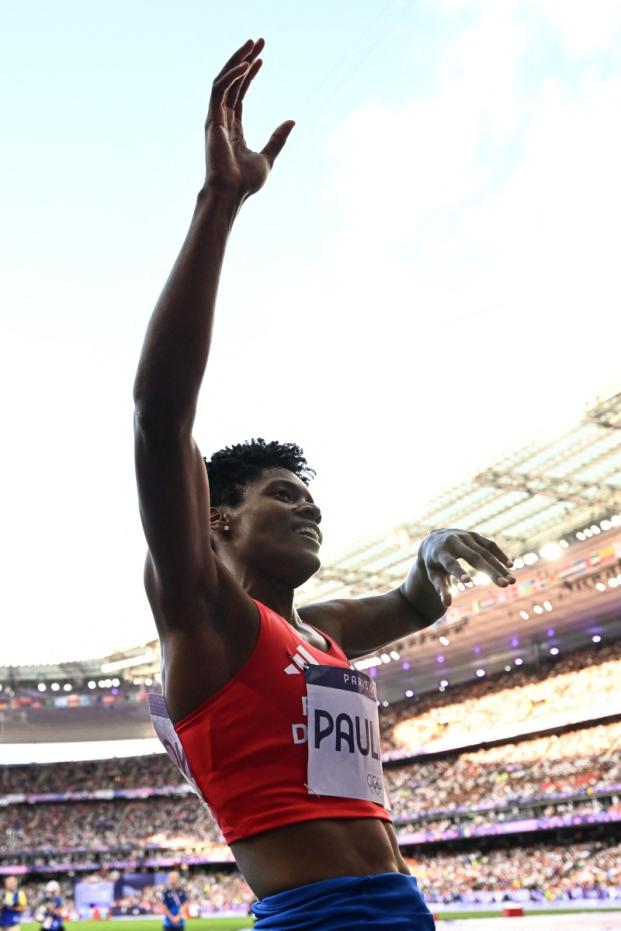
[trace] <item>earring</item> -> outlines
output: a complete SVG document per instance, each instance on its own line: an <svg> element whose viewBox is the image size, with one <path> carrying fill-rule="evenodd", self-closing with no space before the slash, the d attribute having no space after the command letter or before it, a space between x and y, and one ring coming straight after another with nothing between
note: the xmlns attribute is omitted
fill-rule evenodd
<svg viewBox="0 0 621 931"><path fill-rule="evenodd" d="M223 528L225 532L228 532L230 528L229 529L229 525L224 525L224 528Z"/></svg>

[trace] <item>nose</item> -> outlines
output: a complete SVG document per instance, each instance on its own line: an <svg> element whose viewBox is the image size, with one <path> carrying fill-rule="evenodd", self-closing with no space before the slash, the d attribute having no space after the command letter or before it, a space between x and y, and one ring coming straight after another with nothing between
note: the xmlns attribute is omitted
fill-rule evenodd
<svg viewBox="0 0 621 931"><path fill-rule="evenodd" d="M299 508L300 513L307 517L317 524L320 524L322 519L322 515L318 506L314 503L306 501Z"/></svg>

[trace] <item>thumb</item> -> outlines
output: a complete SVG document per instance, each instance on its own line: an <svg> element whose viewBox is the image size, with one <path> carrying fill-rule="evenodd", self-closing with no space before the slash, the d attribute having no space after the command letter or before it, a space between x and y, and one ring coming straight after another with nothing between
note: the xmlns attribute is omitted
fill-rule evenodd
<svg viewBox="0 0 621 931"><path fill-rule="evenodd" d="M262 153L267 159L271 168L275 160L284 146L292 130L295 125L294 121L289 120L280 125L273 133L265 147L263 148Z"/></svg>

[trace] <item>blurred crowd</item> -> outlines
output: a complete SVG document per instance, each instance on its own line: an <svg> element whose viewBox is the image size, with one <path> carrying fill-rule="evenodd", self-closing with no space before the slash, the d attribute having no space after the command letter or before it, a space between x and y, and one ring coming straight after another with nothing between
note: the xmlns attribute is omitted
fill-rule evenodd
<svg viewBox="0 0 621 931"><path fill-rule="evenodd" d="M95 854L99 848L137 848L143 852L148 845L199 852L205 847L214 853L219 842L225 847L218 828L202 803L193 795L185 797L154 797L146 800L73 802L29 805L13 805L0 809L0 835L5 837L5 852L22 850L43 851L50 849L63 850L79 848Z"/></svg>
<svg viewBox="0 0 621 931"><path fill-rule="evenodd" d="M381 709L382 748L403 756L439 739L455 741L457 747L488 739L494 728L507 723L507 708L511 709L511 726L526 726L534 731L549 718L557 716L580 719L585 711L585 695L590 696L587 708L606 707L619 695L618 683L621 679L621 642L578 652L539 670L521 671L517 669L500 677L450 689ZM165 753L140 757L80 762L69 767L64 763L33 766L5 766L0 771L0 795L15 793L53 793L177 786L184 781Z"/></svg>
<svg viewBox="0 0 621 931"><path fill-rule="evenodd" d="M510 673L493 680L482 679L471 685L425 696L417 701L403 702L385 710L382 715L382 748L393 755L407 755L421 750L436 741L444 741L463 746L491 738L495 730L510 726L517 731L533 731L546 727L549 720L567 721L580 720L591 714L595 717L608 713L608 709L618 708L621 676L621 642L609 646L576 653L538 670L521 671L514 667ZM510 707L511 712L509 722L506 713Z"/></svg>
<svg viewBox="0 0 621 931"><path fill-rule="evenodd" d="M394 819L424 822L426 830L445 830L452 822L438 817L464 809L463 815L476 824L534 816L528 806L541 799L550 803L544 808L540 807L539 816L615 809L621 784L621 721L464 753L388 768L384 771ZM0 807L0 835L5 837L5 852L80 849L92 852L100 847L145 849L149 846L214 854L226 848L218 828L204 805L193 795L183 796L158 796L137 800L76 801L59 803L17 804ZM574 802L573 807L554 797L563 795L583 800L581 807ZM597 795L609 794L609 798L597 803Z"/></svg>
<svg viewBox="0 0 621 931"><path fill-rule="evenodd" d="M534 845L522 848L475 849L458 853L439 853L407 859L408 866L417 879L423 893L430 902L439 904L515 900L540 902L594 897L621 899L621 845L599 840L561 845ZM247 912L254 896L237 870L218 872L198 869L184 872L182 883L188 896L190 914L194 916L220 912ZM148 886L134 895L115 901L115 907L125 912L157 913L161 911L162 886ZM44 883L21 883L31 906L44 897ZM61 890L67 914L73 914L73 884L61 879ZM92 879L114 878L117 874L97 874Z"/></svg>
<svg viewBox="0 0 621 931"><path fill-rule="evenodd" d="M408 863L426 897L435 902L474 901L485 900L481 893L494 893L497 898L528 889L530 900L549 900L603 897L606 891L611 896L621 899L621 845L602 842L584 843L563 846L537 846L502 848L484 852L480 850L408 859Z"/></svg>
<svg viewBox="0 0 621 931"><path fill-rule="evenodd" d="M453 810L462 806L490 805L499 806L518 801L542 798L567 793L593 793L621 783L621 721L518 742L423 762L385 769L385 777L395 817L430 814L434 811Z"/></svg>
<svg viewBox="0 0 621 931"><path fill-rule="evenodd" d="M621 721L570 729L487 748L461 751L386 765L385 776L397 832L417 845L447 835L472 839L457 846L409 847L425 852L409 863L427 897L432 903L499 901L507 897L540 901L595 896L621 896L621 846L614 825L591 826L580 842L559 846L559 834L547 833L556 843L512 847L508 836L486 841L472 835L501 832L513 821L584 818L613 817L621 822ZM140 757L42 766L7 766L0 770L0 795L100 791L105 797L59 802L0 804L0 862L4 865L57 868L68 915L72 915L73 884L62 876L74 868L77 877L112 878L115 861L131 862L138 871L164 858L179 860L203 856L221 864L221 872L193 867L183 872L192 915L248 910L252 895L237 870L223 871L230 854L208 810L193 794L182 794L186 785L166 754ZM621 644L575 654L538 671L513 671L500 678L431 695L382 710L383 743L400 757L437 740L454 741L459 748L493 736L495 728L505 723L531 733L553 719L576 720L617 711L621 668ZM150 886L115 904L123 913L158 913L162 888ZM110 789L158 789L162 794L137 799L109 798ZM44 896L44 883L26 883L23 887L33 905Z"/></svg>

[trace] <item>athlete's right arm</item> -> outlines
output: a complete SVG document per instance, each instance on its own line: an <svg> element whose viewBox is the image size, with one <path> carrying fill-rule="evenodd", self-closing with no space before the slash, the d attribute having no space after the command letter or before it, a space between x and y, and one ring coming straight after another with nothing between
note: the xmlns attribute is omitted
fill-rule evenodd
<svg viewBox="0 0 621 931"><path fill-rule="evenodd" d="M206 178L198 199L187 237L149 323L135 382L135 452L141 516L149 548L147 583L171 603L196 600L208 605L218 601L218 572L209 539L209 494L206 470L192 434L197 399L208 356L217 290L226 245L235 217L245 199L261 188L294 123L281 124L260 154L247 149L242 130L242 100L261 63L259 55L265 43L248 41L232 56L213 83L206 129ZM160 634L167 633L170 620L164 616L157 618ZM186 612L173 612L176 625L190 620Z"/></svg>

